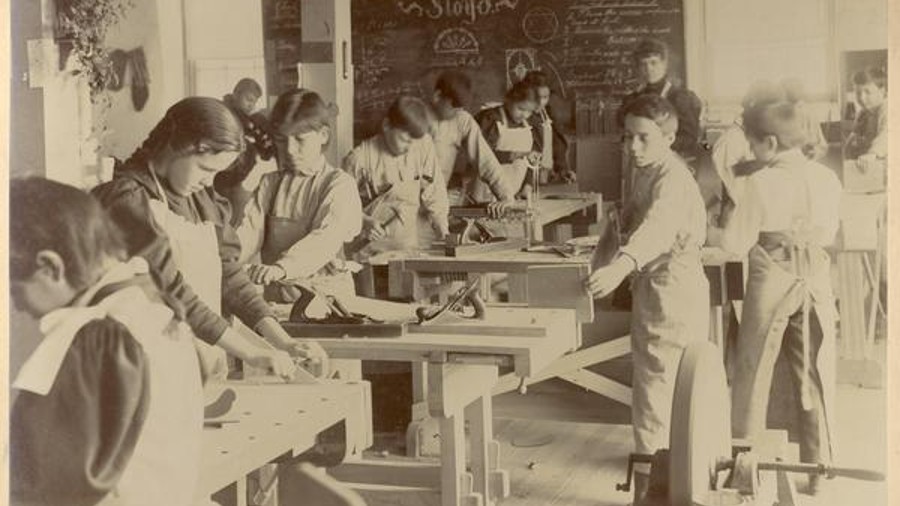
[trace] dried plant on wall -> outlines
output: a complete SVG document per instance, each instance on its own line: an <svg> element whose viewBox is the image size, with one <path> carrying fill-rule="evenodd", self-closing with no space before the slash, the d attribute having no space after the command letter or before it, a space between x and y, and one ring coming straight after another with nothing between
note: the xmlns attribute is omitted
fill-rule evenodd
<svg viewBox="0 0 900 506"><path fill-rule="evenodd" d="M110 28L122 20L134 5L134 0L55 0L56 14L55 38L60 45L60 68L64 67L70 55L74 55L78 68L73 72L77 75L83 75L89 86L91 98L95 103L104 102L105 91L117 78L109 52L105 45L106 36Z"/></svg>

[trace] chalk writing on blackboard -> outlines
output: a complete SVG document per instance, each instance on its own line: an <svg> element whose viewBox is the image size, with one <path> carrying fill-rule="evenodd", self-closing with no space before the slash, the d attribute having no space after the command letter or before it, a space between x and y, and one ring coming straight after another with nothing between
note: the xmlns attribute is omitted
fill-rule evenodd
<svg viewBox="0 0 900 506"><path fill-rule="evenodd" d="M532 42L538 44L544 43L553 39L557 34L559 27L559 21L555 12L546 7L537 7L528 11L522 18L522 30L526 37Z"/></svg>
<svg viewBox="0 0 900 506"><path fill-rule="evenodd" d="M433 0L427 1L411 0L397 0L397 6L402 13L419 17L427 17L431 19L441 19L458 18L467 23L475 23L479 18L516 9L520 0Z"/></svg>
<svg viewBox="0 0 900 506"><path fill-rule="evenodd" d="M375 85L381 80L382 76L390 72L391 68L387 63L384 37L373 37L371 41L367 44L362 44L361 51L362 57L355 66L356 74L356 81L365 87L369 87Z"/></svg>
<svg viewBox="0 0 900 506"><path fill-rule="evenodd" d="M480 45L475 35L466 28L458 27L452 27L444 30L438 34L433 44L434 55L431 66L439 68L446 67L477 67L482 66L483 60L480 54Z"/></svg>
<svg viewBox="0 0 900 506"><path fill-rule="evenodd" d="M524 78L527 72L536 68L535 59L535 50L531 48L506 49L507 87L511 87L515 83Z"/></svg>
<svg viewBox="0 0 900 506"><path fill-rule="evenodd" d="M363 111L381 113L385 112L394 100L401 94L408 94L421 97L423 94L422 83L410 81L403 81L396 86L391 88L380 88L376 87L362 88L358 88L355 92L356 106L358 111Z"/></svg>
<svg viewBox="0 0 900 506"><path fill-rule="evenodd" d="M557 89L563 99L567 98L566 86L562 77L554 62L557 59L555 55L546 51L542 51L541 54L544 58L541 58L542 65L539 68L549 75L555 78L557 83Z"/></svg>

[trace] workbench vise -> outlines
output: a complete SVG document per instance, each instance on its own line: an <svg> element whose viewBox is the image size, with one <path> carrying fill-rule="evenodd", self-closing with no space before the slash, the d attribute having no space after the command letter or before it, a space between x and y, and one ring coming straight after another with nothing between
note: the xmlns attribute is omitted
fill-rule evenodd
<svg viewBox="0 0 900 506"><path fill-rule="evenodd" d="M799 506L795 488L787 473L803 473L811 476L842 477L871 481L884 481L884 473L863 469L844 468L820 464L788 463L775 458L766 460L757 452L745 445L734 445L731 435L727 384L720 350L708 341L697 341L686 348L679 365L673 398L669 448L657 451L654 455L638 454L629 455L627 482L615 485L618 491L631 491L633 467L636 463L650 464L650 475L646 485L646 493L636 494L635 506L709 506L720 505Z"/></svg>

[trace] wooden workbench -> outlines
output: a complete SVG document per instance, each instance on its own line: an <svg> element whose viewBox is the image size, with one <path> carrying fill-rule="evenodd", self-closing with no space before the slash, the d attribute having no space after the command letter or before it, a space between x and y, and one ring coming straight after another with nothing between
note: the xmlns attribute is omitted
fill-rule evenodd
<svg viewBox="0 0 900 506"><path fill-rule="evenodd" d="M532 309L489 306L485 320L477 324L499 327L529 325L546 329L542 337L518 335L488 336L465 334L410 334L393 338L328 338L317 340L332 357L345 359L409 361L425 380L420 382L414 392L414 421L407 434L418 449L439 439L440 466L435 468L443 506L460 506L474 504L491 504L509 495L508 474L499 468L499 445L494 441L492 427L492 391L499 379L499 367L510 367L517 378L534 376L564 354L576 348L577 328L574 311L567 309ZM378 483L402 473L404 468L385 468L384 462L374 463L360 462L343 466L343 472L352 474L355 480L366 479ZM433 425L439 428L439 437L423 437L427 427ZM470 442L468 452L466 446L466 426ZM286 330L291 331L291 323L284 323ZM467 454L471 471L467 471Z"/></svg>
<svg viewBox="0 0 900 506"><path fill-rule="evenodd" d="M461 258L444 257L435 252L417 252L406 258L397 255L389 263L389 285L391 298L422 299L426 294L425 285L429 282L439 284L444 277L467 276L501 273L509 275L509 303L528 304L535 290L548 290L546 286L528 287L528 269L535 266L560 265L590 265L590 254L566 258L555 252L534 252L512 251L508 252L493 252ZM630 336L626 335L588 347L567 355L525 381L529 384L553 377L558 377L627 405L631 405L631 391L629 387L586 368L628 354L631 350ZM710 328L709 339L723 348L724 355L727 316L733 301L742 299L743 291L742 265L718 249L705 249L703 255L704 269L710 284ZM506 392L520 386L520 380L512 375L506 375L498 385L494 393ZM573 300L563 304L574 308L585 301ZM590 305L590 296L586 292L582 295ZM582 319L580 323L591 323Z"/></svg>
<svg viewBox="0 0 900 506"><path fill-rule="evenodd" d="M325 381L317 385L274 383L275 380L256 379L240 381L230 381L216 387L233 389L237 398L228 413L220 418L229 421L216 428L203 428L201 468L197 491L197 504L208 504L209 496L231 486L235 492L229 500L238 505L246 504L247 476L276 459L298 455L313 447L319 434L337 424L344 423L346 438L346 454L348 458L359 454L372 443L370 390L368 382L349 382Z"/></svg>

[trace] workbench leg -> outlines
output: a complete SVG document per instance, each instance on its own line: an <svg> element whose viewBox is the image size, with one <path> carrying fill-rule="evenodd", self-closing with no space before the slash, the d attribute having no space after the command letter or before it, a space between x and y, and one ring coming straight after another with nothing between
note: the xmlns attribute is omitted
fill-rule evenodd
<svg viewBox="0 0 900 506"><path fill-rule="evenodd" d="M482 495L473 492L472 488L473 484L472 476L466 472L466 460L464 424L461 414L440 419L441 437L441 506L484 506Z"/></svg>
<svg viewBox="0 0 900 506"><path fill-rule="evenodd" d="M721 349L723 348L724 330L724 310L723 306L710 306L710 317L709 340Z"/></svg>
<svg viewBox="0 0 900 506"><path fill-rule="evenodd" d="M407 456L417 458L428 456L437 456L439 452L435 436L440 434L440 426L436 419L432 418L428 409L428 394L427 363L421 362L412 362L412 413L411 420L406 432L406 446Z"/></svg>
<svg viewBox="0 0 900 506"><path fill-rule="evenodd" d="M508 274L509 297L508 301L512 303L528 303L528 283L527 274L513 273Z"/></svg>
<svg viewBox="0 0 900 506"><path fill-rule="evenodd" d="M469 446L470 464L471 470L474 477L474 489L476 493L480 493L484 498L485 505L493 505L509 495L509 478L507 473L499 468L499 444L493 439L492 424L492 400L489 395L480 398L470 404L465 410L466 422L469 428L470 442Z"/></svg>

